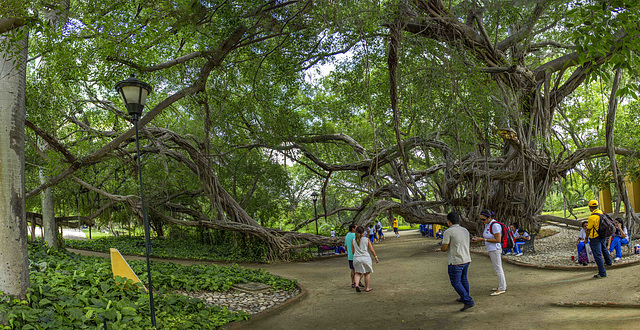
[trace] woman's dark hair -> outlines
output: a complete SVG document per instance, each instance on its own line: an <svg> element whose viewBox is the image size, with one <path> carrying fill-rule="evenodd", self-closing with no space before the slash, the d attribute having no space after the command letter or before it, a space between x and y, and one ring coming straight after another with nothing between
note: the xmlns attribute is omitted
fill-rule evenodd
<svg viewBox="0 0 640 330"><path fill-rule="evenodd" d="M349 232L350 232L357 227L356 226L354 223L351 223L348 228L349 228Z"/></svg>
<svg viewBox="0 0 640 330"><path fill-rule="evenodd" d="M520 228L517 230L519 234L523 234L524 233L524 229Z"/></svg>
<svg viewBox="0 0 640 330"><path fill-rule="evenodd" d="M480 212L480 215L482 215L488 218L493 218L494 212L490 211L492 210L485 209Z"/></svg>
<svg viewBox="0 0 640 330"><path fill-rule="evenodd" d="M355 239L357 243L358 247L360 244L360 242L364 232L364 228L363 227L359 227L357 228L356 229L356 235Z"/></svg>
<svg viewBox="0 0 640 330"><path fill-rule="evenodd" d="M621 218L616 218L615 220L620 223L621 227L622 228L624 229L625 228L624 224L624 220Z"/></svg>
<svg viewBox="0 0 640 330"><path fill-rule="evenodd" d="M460 218L458 213L456 212L451 212L447 214L447 220L449 221L453 224L459 224L460 222Z"/></svg>
<svg viewBox="0 0 640 330"><path fill-rule="evenodd" d="M581 223L581 227L584 227L585 224L588 224L588 221L584 221Z"/></svg>

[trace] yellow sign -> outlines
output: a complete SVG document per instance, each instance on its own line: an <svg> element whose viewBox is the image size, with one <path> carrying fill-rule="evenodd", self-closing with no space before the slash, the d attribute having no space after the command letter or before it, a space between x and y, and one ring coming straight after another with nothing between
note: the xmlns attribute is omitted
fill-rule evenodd
<svg viewBox="0 0 640 330"><path fill-rule="evenodd" d="M142 283L137 276L133 271L124 258L116 248L110 248L112 270L114 278L117 276L120 276L127 279L131 279L135 283ZM143 285L144 289L148 291L147 288Z"/></svg>

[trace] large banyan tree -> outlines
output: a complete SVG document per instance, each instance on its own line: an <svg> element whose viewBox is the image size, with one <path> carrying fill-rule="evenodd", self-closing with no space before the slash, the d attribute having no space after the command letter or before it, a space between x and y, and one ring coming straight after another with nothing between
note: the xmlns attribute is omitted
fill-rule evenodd
<svg viewBox="0 0 640 330"><path fill-rule="evenodd" d="M286 258L287 251L310 243L333 245L340 240L297 231L316 218L293 221L293 230L283 230L267 222L267 204L283 202L292 172L321 189L320 217L348 214L341 222L368 224L379 216L399 215L414 223L443 223L445 210L459 210L470 228L480 208L495 209L497 218L537 230L544 201L552 185L586 160L609 155L615 164L615 155L634 156L634 150L613 146L613 135L607 135L607 145L593 146L575 134L586 117L573 113L566 101L578 88L612 70L630 71L638 49L639 11L635 2L615 1L344 1L254 1L218 2L186 1L125 2L81 1L69 8L67 24L48 24L43 20L36 36L30 40L31 60L28 87L27 123L31 163L43 164L50 178L43 184L28 181L30 198L55 185L59 200L75 194L75 209L88 209L87 222L111 210L142 216L141 203L135 194L136 172L134 131L112 87L132 72L156 87L140 123L148 193L151 224L160 236L167 224L243 232L263 240L270 248L269 259ZM620 74L605 86L612 92L607 110L607 133L613 133L617 97L631 90L620 88ZM334 69L311 82L304 72L331 63ZM294 220L301 194L296 192L288 203ZM46 141L52 151L42 152L37 141ZM330 192L343 199L331 205ZM344 54L341 61L331 61L337 54ZM569 104L581 103L576 97Z"/></svg>

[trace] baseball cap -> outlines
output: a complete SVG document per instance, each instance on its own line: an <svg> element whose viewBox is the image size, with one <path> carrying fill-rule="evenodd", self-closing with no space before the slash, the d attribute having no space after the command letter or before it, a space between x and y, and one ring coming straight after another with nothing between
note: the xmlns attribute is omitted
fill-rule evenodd
<svg viewBox="0 0 640 330"><path fill-rule="evenodd" d="M593 207L597 207L598 205L598 204L597 200L591 200L588 202L588 206Z"/></svg>

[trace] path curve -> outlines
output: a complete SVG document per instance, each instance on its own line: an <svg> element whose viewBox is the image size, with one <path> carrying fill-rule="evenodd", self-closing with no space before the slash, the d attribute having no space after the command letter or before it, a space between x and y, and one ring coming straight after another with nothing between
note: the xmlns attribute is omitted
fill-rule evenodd
<svg viewBox="0 0 640 330"><path fill-rule="evenodd" d="M416 230L402 232L399 240L391 236L382 243L373 245L380 258L380 264L374 264L371 293L357 293L351 288L346 256L305 262L263 264L258 263L240 264L245 267L262 268L271 273L289 278L296 278L307 291L306 297L244 322L228 324L229 329L328 329L382 328L393 329L472 329L508 328L575 329L636 329L640 323L640 309L627 307L640 303L640 283L637 279L640 265L608 270L608 277L604 279L593 279L594 269L570 271L540 269L503 263L508 285L507 293L494 297L489 295L497 284L497 278L488 257L472 253L472 263L469 269L470 289L477 306L464 312L459 312L460 304L454 301L457 297L448 281L446 253L439 252L438 240L425 238ZM620 307L593 308L563 307L568 305L609 306L608 302L616 302ZM170 260L180 264L212 263L198 261ZM85 255L105 255L86 251L72 250ZM126 259L144 259L130 256Z"/></svg>
<svg viewBox="0 0 640 330"><path fill-rule="evenodd" d="M297 279L308 291L307 297L296 303L251 320L230 325L232 329L353 329L357 328L416 329L486 329L493 328L594 329L602 327L632 329L640 325L640 310L631 308L574 308L558 307L561 303L614 301L622 306L640 303L640 281L636 280L640 266L633 266L608 270L608 279L593 279L594 270L574 271L549 270L523 267L505 263L504 268L508 285L507 294L494 297L489 295L497 284L497 278L488 257L474 254L469 272L471 294L477 305L465 312L459 312L460 304L454 301L457 297L448 281L446 253L439 252L438 240L422 238L417 231L402 232L401 238L390 237L374 247L380 258L380 264L374 264L371 293L356 293L350 286L346 256L302 263L278 263L258 266L274 274Z"/></svg>

